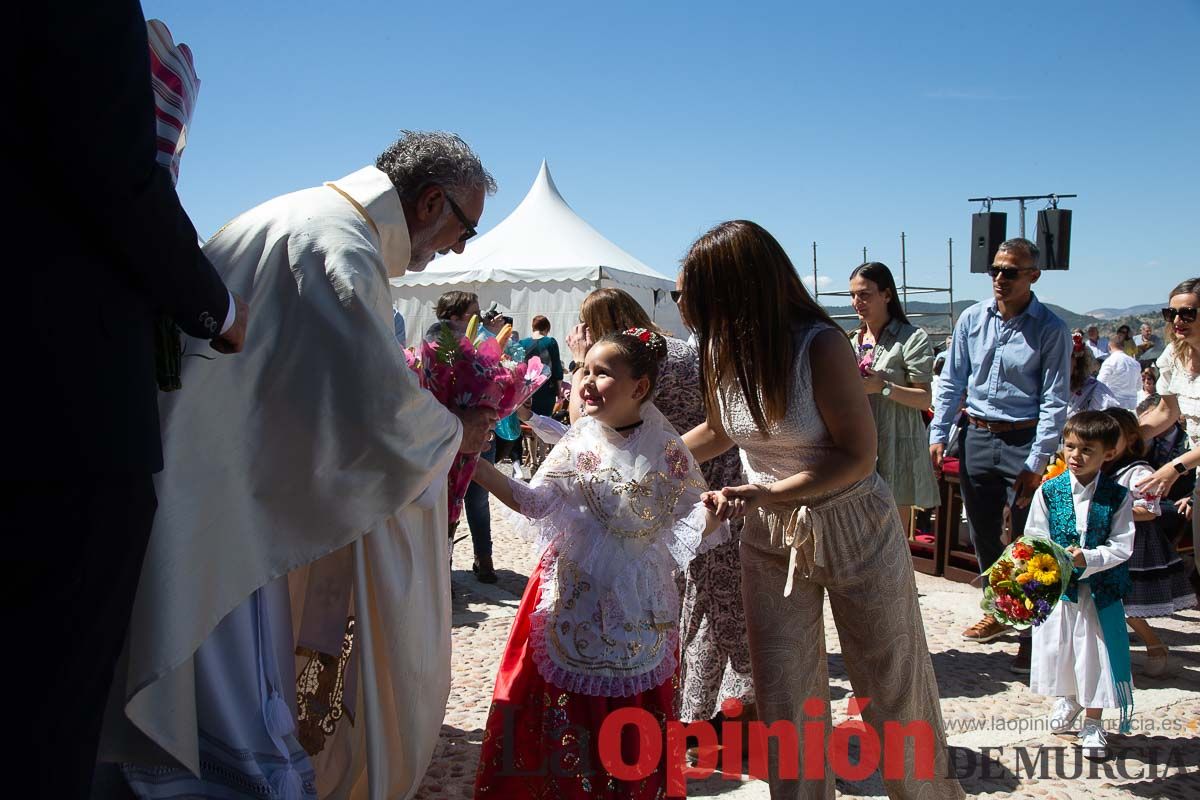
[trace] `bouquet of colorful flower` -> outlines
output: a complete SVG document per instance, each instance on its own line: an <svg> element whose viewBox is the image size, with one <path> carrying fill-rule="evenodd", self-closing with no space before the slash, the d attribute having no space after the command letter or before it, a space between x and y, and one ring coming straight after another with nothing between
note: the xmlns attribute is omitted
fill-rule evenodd
<svg viewBox="0 0 1200 800"><path fill-rule="evenodd" d="M511 326L506 325L496 337L488 338L482 334L479 317L472 317L465 336L458 336L450 325L443 325L437 337L424 339L418 349L410 348L405 351L409 367L417 374L422 386L430 390L441 403L451 409L484 408L495 409L498 420L506 417L529 398L548 378L550 370L536 356L525 362L519 360L524 351L510 346ZM454 524L460 516L463 502L478 460L478 454L458 454L449 473L449 521Z"/></svg>
<svg viewBox="0 0 1200 800"><path fill-rule="evenodd" d="M1064 593L1072 574L1072 558L1060 545L1048 539L1023 537L1007 547L1004 552L983 575L988 582L981 607L1002 623L1020 629L1038 625L1045 621Z"/></svg>
<svg viewBox="0 0 1200 800"><path fill-rule="evenodd" d="M873 367L874 357L874 345L870 343L865 343L858 346L858 358L859 356L858 366L861 376L865 378Z"/></svg>

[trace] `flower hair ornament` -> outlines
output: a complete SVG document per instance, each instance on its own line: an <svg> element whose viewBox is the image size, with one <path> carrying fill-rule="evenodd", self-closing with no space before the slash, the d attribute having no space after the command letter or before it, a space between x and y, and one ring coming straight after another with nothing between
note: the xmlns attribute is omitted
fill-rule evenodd
<svg viewBox="0 0 1200 800"><path fill-rule="evenodd" d="M623 334L635 337L647 347L656 357L661 358L665 356L667 351L666 343L663 336L653 331L643 328L638 327L634 328L626 329Z"/></svg>

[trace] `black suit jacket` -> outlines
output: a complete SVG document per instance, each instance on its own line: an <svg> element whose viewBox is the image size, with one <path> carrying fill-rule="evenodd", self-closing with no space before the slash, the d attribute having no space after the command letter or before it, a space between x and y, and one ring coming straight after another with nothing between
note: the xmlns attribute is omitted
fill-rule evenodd
<svg viewBox="0 0 1200 800"><path fill-rule="evenodd" d="M19 43L23 63L15 76L9 118L16 141L3 155L10 202L16 200L16 217L9 220L8 308L16 313L9 323L10 391L17 399L5 469L32 478L63 478L79 472L112 471L150 472L162 469L153 343L154 318L168 312L186 333L206 339L218 334L230 303L223 282L199 249L197 234L180 204L168 172L156 163L156 131L145 21L137 0L75 0L25 6L28 14L40 16Z"/></svg>

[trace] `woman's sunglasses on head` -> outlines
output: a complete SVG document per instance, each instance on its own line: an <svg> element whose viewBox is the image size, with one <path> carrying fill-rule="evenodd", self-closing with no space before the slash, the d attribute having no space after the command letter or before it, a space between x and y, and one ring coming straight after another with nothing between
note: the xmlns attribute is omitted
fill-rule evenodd
<svg viewBox="0 0 1200 800"><path fill-rule="evenodd" d="M1164 308L1161 310L1164 320L1168 323L1173 323L1177 317L1185 323L1192 323L1196 321L1199 310L1195 307L1184 307L1182 308Z"/></svg>

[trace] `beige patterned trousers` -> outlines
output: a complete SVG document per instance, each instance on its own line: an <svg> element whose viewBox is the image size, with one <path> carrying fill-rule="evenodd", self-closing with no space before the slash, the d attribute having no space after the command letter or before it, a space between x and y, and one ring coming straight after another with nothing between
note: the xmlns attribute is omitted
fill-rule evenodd
<svg viewBox="0 0 1200 800"><path fill-rule="evenodd" d="M860 715L886 749L887 737L899 738L885 722L925 722L933 744L934 778L922 781L914 773L914 744L906 741L903 777L883 777L890 798L964 798L957 780L948 777L946 743L937 685L925 638L909 550L891 494L875 475L830 500L813 506L807 514L790 596L783 596L789 570L788 523L796 519L792 508L763 509L746 522L741 545L744 598L753 677L759 717L763 722L792 721L799 741L799 780L779 778L778 739L771 737L769 786L772 800L834 797L835 778L828 750L832 737L829 707L829 679L823 617L824 596L829 595L846 671L859 704L870 699ZM805 779L804 723L819 724L823 718L826 748L823 778ZM805 714L805 699L818 699L821 716Z"/></svg>

